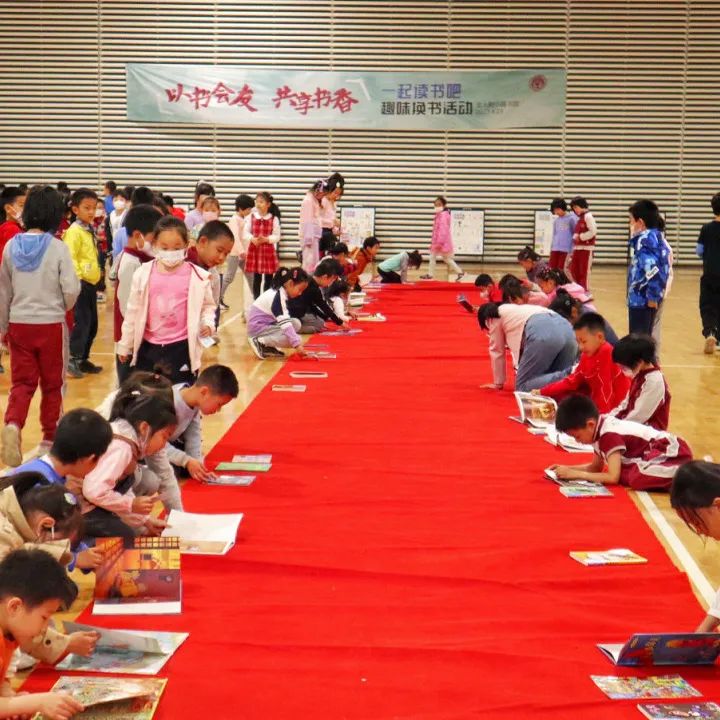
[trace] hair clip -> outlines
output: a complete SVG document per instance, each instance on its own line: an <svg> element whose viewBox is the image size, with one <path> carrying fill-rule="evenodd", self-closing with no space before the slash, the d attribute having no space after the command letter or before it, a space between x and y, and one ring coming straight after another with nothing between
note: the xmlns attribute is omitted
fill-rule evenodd
<svg viewBox="0 0 720 720"><path fill-rule="evenodd" d="M65 492L63 496L65 500L68 504L73 506L77 506L78 502L76 496L69 492Z"/></svg>
<svg viewBox="0 0 720 720"><path fill-rule="evenodd" d="M137 396L141 395L141 392L138 390L134 390L130 392L131 397L132 396Z"/></svg>

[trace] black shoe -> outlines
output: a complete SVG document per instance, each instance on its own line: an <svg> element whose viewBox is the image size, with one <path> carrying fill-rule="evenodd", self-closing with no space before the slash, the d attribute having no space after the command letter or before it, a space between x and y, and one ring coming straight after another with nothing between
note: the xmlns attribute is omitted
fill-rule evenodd
<svg viewBox="0 0 720 720"><path fill-rule="evenodd" d="M285 353L278 349L267 345L263 345L263 350L266 356L266 357L270 357L285 358Z"/></svg>
<svg viewBox="0 0 720 720"><path fill-rule="evenodd" d="M78 363L79 370L86 374L97 374L102 372L103 368L94 364L88 360L84 360Z"/></svg>
<svg viewBox="0 0 720 720"><path fill-rule="evenodd" d="M248 342L251 348L257 357L262 360L266 359L268 356L266 353L266 347L256 338L249 337Z"/></svg>
<svg viewBox="0 0 720 720"><path fill-rule="evenodd" d="M67 374L69 377L79 379L84 377L85 375L80 368L80 361L74 358L71 358L68 363Z"/></svg>

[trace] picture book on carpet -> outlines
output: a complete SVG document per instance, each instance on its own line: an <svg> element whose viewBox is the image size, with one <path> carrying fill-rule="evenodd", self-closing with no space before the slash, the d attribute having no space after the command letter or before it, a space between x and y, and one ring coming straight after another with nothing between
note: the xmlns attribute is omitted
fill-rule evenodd
<svg viewBox="0 0 720 720"><path fill-rule="evenodd" d="M568 498L601 498L614 497L613 493L605 486L600 484L584 481L568 481L560 485L558 489L561 494Z"/></svg>
<svg viewBox="0 0 720 720"><path fill-rule="evenodd" d="M475 313L475 309L464 294L458 294L456 299L459 305L465 309L468 313L473 314Z"/></svg>
<svg viewBox="0 0 720 720"><path fill-rule="evenodd" d="M638 709L641 713L651 720L675 720L682 718L693 720L720 720L720 705L713 702L704 702L702 703L682 703L660 704L638 704Z"/></svg>
<svg viewBox="0 0 720 720"><path fill-rule="evenodd" d="M558 432L553 425L548 425L545 437L545 441L570 453L594 453L592 445L584 444L580 443L566 433Z"/></svg>
<svg viewBox="0 0 720 720"><path fill-rule="evenodd" d="M152 720L162 695L168 679L156 678L103 678L83 676L61 676L53 687L51 691L68 693L85 707L84 711L73 716L76 720ZM45 716L38 712L33 720L44 720Z"/></svg>
<svg viewBox="0 0 720 720"><path fill-rule="evenodd" d="M349 336L356 335L362 332L362 329L356 328L348 330L330 330L321 332L321 334L328 337L343 336Z"/></svg>
<svg viewBox="0 0 720 720"><path fill-rule="evenodd" d="M182 585L181 581L180 546L178 538L150 537L137 537L132 548L125 548L121 538L99 538L95 546L103 552L103 563L96 571L95 596L92 613L96 615L159 614L177 614L181 612Z"/></svg>
<svg viewBox="0 0 720 720"><path fill-rule="evenodd" d="M569 553L570 557L585 566L623 565L634 564L643 564L648 562L647 559L639 555L628 549L621 548L602 551L572 551Z"/></svg>
<svg viewBox="0 0 720 720"><path fill-rule="evenodd" d="M59 670L108 673L156 675L178 648L188 638L189 633L179 633L152 631L139 631L107 629L73 622L63 622L66 634L77 632L97 632L100 636L93 655L87 657L70 654L54 667Z"/></svg>
<svg viewBox="0 0 720 720"><path fill-rule="evenodd" d="M252 463L269 465L272 463L273 455L271 454L235 454L232 458L232 463Z"/></svg>
<svg viewBox="0 0 720 720"><path fill-rule="evenodd" d="M381 313L377 312L372 314L368 313L358 313L356 320L363 322L386 322L387 318Z"/></svg>
<svg viewBox="0 0 720 720"><path fill-rule="evenodd" d="M703 695L678 675L664 676L655 676L644 678L608 676L600 676L590 675L593 681L610 699L669 699L700 696Z"/></svg>
<svg viewBox="0 0 720 720"><path fill-rule="evenodd" d="M555 419L557 411L557 403L551 398L524 392L515 392L514 394L519 410L519 416L513 416L510 418L520 423L527 424L538 429L546 429L554 426Z"/></svg>
<svg viewBox="0 0 720 720"><path fill-rule="evenodd" d="M307 350L306 354L308 358L320 360L333 360L337 358L337 356L335 353L324 351L313 351Z"/></svg>
<svg viewBox="0 0 720 720"><path fill-rule="evenodd" d="M307 390L307 386L302 384L272 384L272 391L281 392L304 392Z"/></svg>
<svg viewBox="0 0 720 720"><path fill-rule="evenodd" d="M634 634L625 644L599 644L598 648L613 662L619 666L663 665L707 665L715 663L720 653L720 633L666 633L662 634Z"/></svg>
<svg viewBox="0 0 720 720"><path fill-rule="evenodd" d="M239 486L243 487L251 485L257 477L253 475L226 475L222 474L218 475L213 474L204 482L209 485L224 486Z"/></svg>
<svg viewBox="0 0 720 720"><path fill-rule="evenodd" d="M244 460L237 461L234 459L229 462L220 462L214 469L221 472L268 472L272 466L271 462Z"/></svg>
<svg viewBox="0 0 720 720"><path fill-rule="evenodd" d="M231 514L201 514L184 512L172 509L167 518L168 527L163 530L162 537L175 537L179 539L180 551L184 554L211 555L225 555L234 546L239 526L243 517L243 513Z"/></svg>
<svg viewBox="0 0 720 720"><path fill-rule="evenodd" d="M290 377L297 379L306 378L319 379L323 379L328 377L328 373L320 371L290 371Z"/></svg>

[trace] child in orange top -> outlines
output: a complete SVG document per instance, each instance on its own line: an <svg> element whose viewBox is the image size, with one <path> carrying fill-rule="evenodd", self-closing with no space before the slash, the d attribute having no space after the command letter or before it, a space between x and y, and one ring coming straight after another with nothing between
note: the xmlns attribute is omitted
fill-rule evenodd
<svg viewBox="0 0 720 720"><path fill-rule="evenodd" d="M574 325L575 332L581 356L578 366L568 376L543 387L536 393L560 400L571 394L578 393L589 395L601 413L607 413L619 405L627 395L630 385L630 380L623 372L621 367L612 360L613 347L605 338L605 319L597 313L590 312L583 315Z"/></svg>

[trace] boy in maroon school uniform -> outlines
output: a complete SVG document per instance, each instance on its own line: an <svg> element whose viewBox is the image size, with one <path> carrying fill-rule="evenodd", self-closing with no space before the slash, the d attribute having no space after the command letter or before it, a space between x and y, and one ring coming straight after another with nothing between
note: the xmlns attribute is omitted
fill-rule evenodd
<svg viewBox="0 0 720 720"><path fill-rule="evenodd" d="M556 429L570 435L579 442L592 445L596 456L589 464L574 466L557 465L552 468L560 479L570 480L575 479L607 484L623 484L635 490L669 490L676 472L681 465L692 460L692 451L686 442L677 436L634 422L599 413L594 403L587 396L575 395L566 399L559 405L556 417Z"/></svg>

